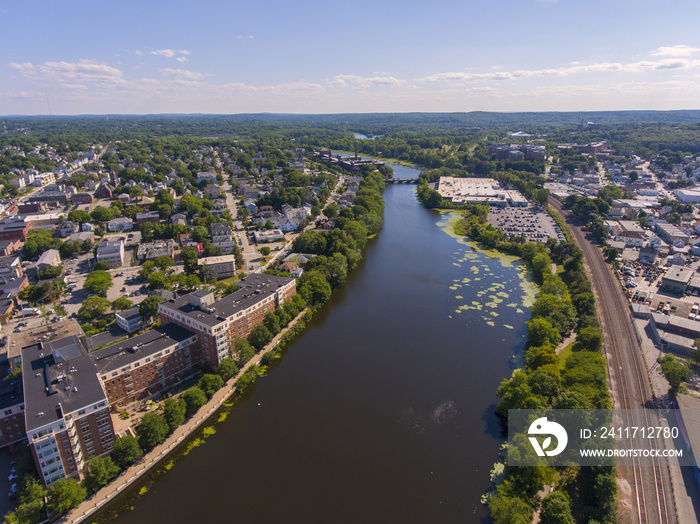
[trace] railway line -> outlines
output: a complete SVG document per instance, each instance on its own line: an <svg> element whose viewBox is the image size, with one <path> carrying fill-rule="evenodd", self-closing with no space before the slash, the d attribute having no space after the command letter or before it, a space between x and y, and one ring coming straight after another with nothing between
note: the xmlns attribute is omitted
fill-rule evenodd
<svg viewBox="0 0 700 524"><path fill-rule="evenodd" d="M612 398L613 408L621 409L625 419L618 422L625 427L655 427L663 425L653 408L666 407L663 400L655 398L651 387L649 373L641 352L637 333L632 323L627 302L619 282L604 259L599 248L588 239L579 220L555 199L550 198L551 207L568 223L576 244L583 250L585 265L595 294L605 341L605 350ZM668 465L654 458L652 465L641 465L636 458L632 465L618 465L618 474L629 486L629 492L621 488L618 507L620 521L643 524L652 523L678 523L671 478ZM615 445L619 449L650 449L649 438L618 438Z"/></svg>

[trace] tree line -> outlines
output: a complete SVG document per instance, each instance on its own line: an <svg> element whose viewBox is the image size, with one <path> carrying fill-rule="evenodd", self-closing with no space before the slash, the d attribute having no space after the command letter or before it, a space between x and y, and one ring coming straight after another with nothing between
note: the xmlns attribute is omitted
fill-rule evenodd
<svg viewBox="0 0 700 524"><path fill-rule="evenodd" d="M496 393L501 400L495 411L504 422L510 409L610 409L605 360L601 353L603 338L596 314L594 297L583 266L583 253L574 244L551 239L545 244L505 240L501 231L485 224L484 206L471 206L463 220L457 224L456 231L484 245L521 258L527 263L535 281L540 287L531 311L531 319L527 324L524 368L516 370L510 379L504 379ZM495 523L530 522L536 503L535 496L542 486L558 479L563 489L547 503L548 496L542 504L543 522L573 522L573 508L577 508L577 521L615 522L616 518L616 494L615 469L610 467L582 468L554 468L546 466L513 467L506 465L504 476L489 500L489 508ZM555 350L562 339L575 331L577 335L571 354L562 362ZM564 269L560 272L552 273L552 263ZM557 515L558 520L543 519L548 514Z"/></svg>

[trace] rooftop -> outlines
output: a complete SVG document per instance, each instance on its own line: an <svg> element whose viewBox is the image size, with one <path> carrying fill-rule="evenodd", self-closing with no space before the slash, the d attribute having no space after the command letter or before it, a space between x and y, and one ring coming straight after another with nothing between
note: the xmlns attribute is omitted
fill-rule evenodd
<svg viewBox="0 0 700 524"><path fill-rule="evenodd" d="M0 409L5 409L20 403L24 402L22 387L22 380L20 376L14 376L16 377L9 378L0 382Z"/></svg>
<svg viewBox="0 0 700 524"><path fill-rule="evenodd" d="M74 335L52 342L38 343L22 348L22 367L27 433L56 421L63 419L64 415L73 412L101 401L106 401L106 396L97 377L95 366L85 350L80 339Z"/></svg>
<svg viewBox="0 0 700 524"><path fill-rule="evenodd" d="M140 311L138 305L124 311L115 314L128 322L137 318L140 318Z"/></svg>
<svg viewBox="0 0 700 524"><path fill-rule="evenodd" d="M681 282L687 284L690 280L694 273L694 269L692 268L677 266L672 266L663 277L663 280L666 280L674 282Z"/></svg>
<svg viewBox="0 0 700 524"><path fill-rule="evenodd" d="M91 357L99 373L105 373L115 370L175 345L196 335L192 332L175 324L169 323L129 339L92 353Z"/></svg>
<svg viewBox="0 0 700 524"><path fill-rule="evenodd" d="M67 319L60 322L51 323L46 326L40 326L32 329L28 329L18 333L8 333L8 341L7 345L8 351L8 358L13 358L20 354L21 348L47 340L64 338L73 335L80 336L84 336L84 333L77 321L73 319Z"/></svg>
<svg viewBox="0 0 700 524"><path fill-rule="evenodd" d="M197 261L199 266L212 264L231 263L235 263L235 255L223 255L221 256L215 256L202 258Z"/></svg>
<svg viewBox="0 0 700 524"><path fill-rule="evenodd" d="M220 300L204 308L199 308L191 303L190 294L162 303L161 306L169 309L176 310L187 315L191 318L209 326L215 326L236 313L251 306L275 293L281 287L294 279L263 274L252 274L244 279L236 282L241 288Z"/></svg>

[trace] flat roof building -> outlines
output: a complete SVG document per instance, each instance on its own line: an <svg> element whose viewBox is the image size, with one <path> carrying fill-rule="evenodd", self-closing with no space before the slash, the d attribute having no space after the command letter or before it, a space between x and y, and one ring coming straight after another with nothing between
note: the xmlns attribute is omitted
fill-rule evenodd
<svg viewBox="0 0 700 524"><path fill-rule="evenodd" d="M284 233L279 229L274 229L270 230L266 230L256 231L254 233L255 242L272 242L277 241L284 240Z"/></svg>
<svg viewBox="0 0 700 524"><path fill-rule="evenodd" d="M24 415L24 400L21 377L16 377L11 379L7 379L1 382L0 389L0 448L9 447L12 449L17 445L22 443L26 438L26 433Z"/></svg>
<svg viewBox="0 0 700 524"><path fill-rule="evenodd" d="M109 264L110 268L118 268L124 266L124 257L125 255L124 244L122 240L103 240L98 246L96 252L96 262L105 261Z"/></svg>
<svg viewBox="0 0 700 524"><path fill-rule="evenodd" d="M128 333L131 334L143 329L144 325L138 305L127 310L115 313L115 318L117 326Z"/></svg>
<svg viewBox="0 0 700 524"><path fill-rule="evenodd" d="M694 274L694 270L691 268L679 266L671 266L662 278L662 283L661 290L668 291L680 294L684 294Z"/></svg>
<svg viewBox="0 0 700 524"><path fill-rule="evenodd" d="M22 348L22 371L25 406L25 420L28 439L40 477L47 486L63 478L72 477L79 478L91 457L103 455L111 450L114 440L114 431L109 413L107 397L97 376L96 368L78 337L71 336L61 339L44 343L39 342Z"/></svg>
<svg viewBox="0 0 700 524"><path fill-rule="evenodd" d="M505 206L509 203L514 206L527 206L527 201L521 193L516 190L508 190L501 188L500 183L494 179L486 178L470 178L440 177L437 187L438 193L445 199L456 204L475 203L480 203L497 206Z"/></svg>
<svg viewBox="0 0 700 524"><path fill-rule="evenodd" d="M203 258L198 260L198 266L205 269L206 272L213 278L218 280L235 276L236 272L234 255L226 255L222 256L210 257Z"/></svg>
<svg viewBox="0 0 700 524"><path fill-rule="evenodd" d="M136 401L148 398L164 388L175 384L192 374L196 359L194 353L197 348L197 334L175 324L169 323L124 341L94 352L90 356L95 364L100 382L102 383L112 407L120 407Z"/></svg>
<svg viewBox="0 0 700 524"><path fill-rule="evenodd" d="M197 333L199 345L199 353L197 357L201 362L216 367L223 358L234 356L233 340L237 337L247 338L252 328L262 323L266 313L273 311L289 300L296 291L296 283L295 279L262 274L252 274L236 283L242 288L216 302L213 291L202 290L158 304L162 324L172 322Z"/></svg>

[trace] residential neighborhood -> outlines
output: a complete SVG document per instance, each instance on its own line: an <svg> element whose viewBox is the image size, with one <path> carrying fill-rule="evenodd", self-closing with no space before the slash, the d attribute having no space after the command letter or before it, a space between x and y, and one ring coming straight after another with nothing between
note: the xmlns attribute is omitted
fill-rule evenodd
<svg viewBox="0 0 700 524"><path fill-rule="evenodd" d="M353 208L347 192L356 192L362 178L312 161L312 151L258 151L250 155L239 149L227 150L205 146L191 151L192 161L202 167L191 177L179 176L175 157L170 171L134 161L118 144L91 144L89 151L68 162L46 144L29 152L4 148L15 155L42 154L57 167L46 174L16 168L9 182L17 186L16 196L3 199L0 221L0 317L4 358L0 363L17 379L9 383L0 399L5 407L0 445L14 451L30 444L41 480L47 487L64 478L83 479L89 460L111 453L116 437L134 435L133 426L140 422L136 412L127 425L115 418L120 412L186 389L207 369L216 369L223 361L242 359L237 340L250 338L254 329L284 307L294 314L303 306L295 285L312 255L294 254L291 248L299 233L330 230L340 209ZM62 412L50 408L55 389ZM79 425L85 425L79 439L70 437ZM53 445L65 447L67 452L50 454ZM45 391L42 383L60 384ZM221 329L231 330L223 339Z"/></svg>

